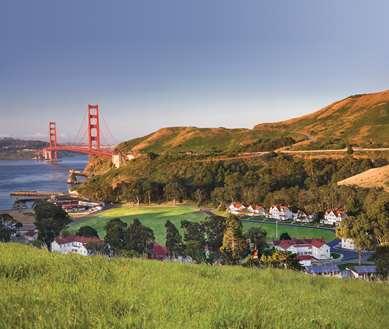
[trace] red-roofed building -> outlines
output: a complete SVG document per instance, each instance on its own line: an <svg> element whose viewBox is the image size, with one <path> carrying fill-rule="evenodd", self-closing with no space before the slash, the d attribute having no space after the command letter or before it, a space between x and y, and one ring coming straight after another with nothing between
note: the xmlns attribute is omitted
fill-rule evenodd
<svg viewBox="0 0 389 329"><path fill-rule="evenodd" d="M228 211L233 214L238 215L243 213L244 212L246 208L242 203L238 202L232 202L228 208Z"/></svg>
<svg viewBox="0 0 389 329"><path fill-rule="evenodd" d="M281 221L293 219L293 214L289 207L285 205L273 205L269 210L269 217L274 219L281 220Z"/></svg>
<svg viewBox="0 0 389 329"><path fill-rule="evenodd" d="M58 237L52 242L51 247L52 251L55 252L64 253L62 254L74 253L86 256L90 254L88 250L88 245L104 244L103 241L96 237L87 237L81 236L72 235L68 236Z"/></svg>
<svg viewBox="0 0 389 329"><path fill-rule="evenodd" d="M330 253L330 248L323 239L293 239L291 240L278 240L273 242L274 246L277 250L287 251L298 255L299 256L310 256L318 260L329 259L331 258Z"/></svg>
<svg viewBox="0 0 389 329"><path fill-rule="evenodd" d="M154 243L152 250L152 258L155 259L162 260L168 257L168 250L166 247L159 244Z"/></svg>
<svg viewBox="0 0 389 329"><path fill-rule="evenodd" d="M334 226L340 223L343 219L347 217L347 215L344 209L338 208L334 209L331 209L327 210L324 216L324 218L321 222L328 225L332 225Z"/></svg>
<svg viewBox="0 0 389 329"><path fill-rule="evenodd" d="M248 215L253 216L267 216L267 213L265 207L262 205L257 204L255 205L250 205L247 209Z"/></svg>

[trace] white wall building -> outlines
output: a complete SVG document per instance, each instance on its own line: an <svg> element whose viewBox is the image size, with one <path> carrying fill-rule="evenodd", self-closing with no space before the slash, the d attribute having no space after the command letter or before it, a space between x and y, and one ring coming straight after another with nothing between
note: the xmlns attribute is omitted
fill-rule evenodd
<svg viewBox="0 0 389 329"><path fill-rule="evenodd" d="M79 254L85 256L90 254L87 247L88 243L103 243L103 241L98 238L94 237L72 236L57 237L52 243L51 246L52 251L64 254L73 253Z"/></svg>
<svg viewBox="0 0 389 329"><path fill-rule="evenodd" d="M355 250L355 245L353 239L345 238L347 239L343 238L342 237L341 243L341 247L345 249Z"/></svg>
<svg viewBox="0 0 389 329"><path fill-rule="evenodd" d="M293 219L293 214L291 210L287 206L283 205L274 205L276 206L272 206L269 210L269 217L275 219L284 221L285 220Z"/></svg>
<svg viewBox="0 0 389 329"><path fill-rule="evenodd" d="M293 220L296 222L306 223L310 223L314 221L315 217L316 216L311 214L309 215L303 211L302 210L298 210L297 213L293 213Z"/></svg>
<svg viewBox="0 0 389 329"><path fill-rule="evenodd" d="M322 260L331 259L330 251L330 247L326 244L324 240L320 239L294 239L290 240L283 240L273 241L275 249L283 251L287 251L300 256L310 256L317 260ZM310 262L308 265L309 257L301 257L300 263L302 261L304 266L310 266Z"/></svg>
<svg viewBox="0 0 389 329"><path fill-rule="evenodd" d="M329 209L331 210L327 210L324 216L324 218L321 222L328 225L332 225L334 226L341 222L343 219L347 217L347 216L346 212L342 209Z"/></svg>
<svg viewBox="0 0 389 329"><path fill-rule="evenodd" d="M265 207L261 205L250 205L247 209L248 215L253 216L267 216L267 213Z"/></svg>
<svg viewBox="0 0 389 329"><path fill-rule="evenodd" d="M230 212L232 214L238 215L243 213L246 209L246 207L242 204L238 202L232 202L228 208L228 212Z"/></svg>

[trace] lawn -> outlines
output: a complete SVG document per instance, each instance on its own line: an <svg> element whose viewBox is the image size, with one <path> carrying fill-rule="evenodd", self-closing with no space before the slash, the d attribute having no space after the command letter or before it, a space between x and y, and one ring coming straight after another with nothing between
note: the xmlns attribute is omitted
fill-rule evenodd
<svg viewBox="0 0 389 329"><path fill-rule="evenodd" d="M278 223L278 237L282 233L286 232L293 238L322 238L327 241L331 241L336 238L334 231L324 229L303 227L296 227L285 225L281 223ZM264 223L244 222L243 225L244 230L248 230L251 227L260 227L264 229L267 233L267 238L270 240L274 240L276 237L276 223Z"/></svg>
<svg viewBox="0 0 389 329"><path fill-rule="evenodd" d="M161 243L165 243L165 222L169 220L176 225L177 228L181 229L181 221L185 220L194 221L200 221L206 218L207 214L203 213L197 208L187 205L180 205L178 206L161 206L139 207L133 207L123 206L107 210L102 212L97 215L74 221L66 230L72 233L76 231L82 226L88 225L95 228L102 239L105 235L105 226L108 221L114 218L120 218L127 223L131 223L134 218L138 218L144 225L149 227L153 230L157 242Z"/></svg>
<svg viewBox="0 0 389 329"><path fill-rule="evenodd" d="M169 206L146 206L134 207L122 206L117 208L113 208L102 212L96 215L74 221L66 230L72 233L76 232L81 226L89 225L95 228L102 239L105 235L105 226L108 221L114 218L120 218L127 223L131 223L134 218L138 218L143 224L153 229L157 242L165 244L165 223L167 219L175 224L177 228L181 229L181 220L200 221L206 218L208 214L201 212L198 208L189 205ZM336 236L332 231L300 227L296 227L286 226L282 224L278 224L278 235L286 231L292 238L323 238L327 241L333 240ZM243 229L246 230L252 227L261 227L267 231L267 236L269 240L275 239L275 224L269 223L254 223L243 222Z"/></svg>
<svg viewBox="0 0 389 329"><path fill-rule="evenodd" d="M261 270L227 266L189 265L138 259L108 259L101 257L85 257L77 255L60 255L22 245L0 243L0 329L39 329L102 329L106 328L163 329L185 328L190 329L247 329L251 328L272 329L322 329L326 328L349 329L379 329L389 327L389 285L385 283L375 283L356 280L344 280L309 276L305 274L284 270Z"/></svg>

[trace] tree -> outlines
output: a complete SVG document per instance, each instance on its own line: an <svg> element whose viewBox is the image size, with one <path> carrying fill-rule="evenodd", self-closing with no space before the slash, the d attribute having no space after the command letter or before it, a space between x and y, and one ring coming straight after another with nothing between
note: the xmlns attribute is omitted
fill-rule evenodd
<svg viewBox="0 0 389 329"><path fill-rule="evenodd" d="M98 238L99 236L97 232L93 227L89 226L81 226L77 232L77 235L87 237L96 237Z"/></svg>
<svg viewBox="0 0 389 329"><path fill-rule="evenodd" d="M51 244L54 240L55 237L59 235L62 230L71 222L71 220L66 212L61 208L50 202L44 201L39 201L34 208L35 215L35 219L34 223L38 231L38 240L42 241L47 247L50 252L51 250Z"/></svg>
<svg viewBox="0 0 389 329"><path fill-rule="evenodd" d="M106 232L105 241L112 249L115 253L117 253L122 249L124 249L126 245L126 234L127 224L122 221L118 218L116 218L111 220L106 224L105 228Z"/></svg>
<svg viewBox="0 0 389 329"><path fill-rule="evenodd" d="M185 254L191 257L198 262L204 261L205 257L205 241L203 229L201 223L187 221L185 220L181 222L181 227L183 230L184 234L185 250Z"/></svg>
<svg viewBox="0 0 389 329"><path fill-rule="evenodd" d="M377 247L375 257L375 261L377 268L378 273L384 278L387 278L389 275L389 245L385 245Z"/></svg>
<svg viewBox="0 0 389 329"><path fill-rule="evenodd" d="M355 218L353 217L348 217L343 220L338 227L336 232L337 236L343 238L348 239L352 239L354 243L356 249L359 253L359 263L360 265L362 260L361 257L363 251L368 250L373 250L376 246L376 241L374 235L374 227L368 216L365 213Z"/></svg>
<svg viewBox="0 0 389 329"><path fill-rule="evenodd" d="M279 238L281 240L291 240L291 239L290 235L286 232L285 232L281 233L281 234Z"/></svg>
<svg viewBox="0 0 389 329"><path fill-rule="evenodd" d="M351 144L347 144L346 148L347 154L352 155L354 152L353 148Z"/></svg>
<svg viewBox="0 0 389 329"><path fill-rule="evenodd" d="M284 268L296 270L300 270L302 268L301 267L297 258L297 254L293 254L289 252L286 251L274 250L271 255L262 255L260 259L260 263L265 266L269 267L278 268Z"/></svg>
<svg viewBox="0 0 389 329"><path fill-rule="evenodd" d="M14 218L8 214L0 214L0 242L9 242L11 239L12 234L16 233L17 229L23 226L22 225L22 224L14 220Z"/></svg>
<svg viewBox="0 0 389 329"><path fill-rule="evenodd" d="M0 242L8 242L10 241L12 232L11 229L2 223L0 223Z"/></svg>
<svg viewBox="0 0 389 329"><path fill-rule="evenodd" d="M220 249L223 257L227 263L235 264L247 253L248 249L247 241L244 238L242 231L242 225L238 217L231 215L226 219L226 227L223 238L223 243Z"/></svg>
<svg viewBox="0 0 389 329"><path fill-rule="evenodd" d="M260 251L267 247L266 240L266 238L267 232L262 229L258 227L251 227L244 235L247 240L250 244L251 250L255 250Z"/></svg>
<svg viewBox="0 0 389 329"><path fill-rule="evenodd" d="M153 231L149 228L143 225L139 220L140 219L135 218L132 223L128 226L127 233L127 240L126 249L134 251L141 255L145 254L150 255L155 239Z"/></svg>
<svg viewBox="0 0 389 329"><path fill-rule="evenodd" d="M167 200L172 200L174 204L178 201L180 201L183 199L185 195L185 191L184 186L180 179L173 177L165 186L164 190L165 194Z"/></svg>
<svg viewBox="0 0 389 329"><path fill-rule="evenodd" d="M202 222L202 229L204 237L204 241L207 247L209 252L213 253L213 256L219 256L221 247L223 243L223 239L224 233L226 226L226 221L224 217L212 215Z"/></svg>
<svg viewBox="0 0 389 329"><path fill-rule="evenodd" d="M174 224L168 220L165 224L166 232L166 246L169 252L170 257L173 257L182 256L184 252L184 246L181 235L180 234L178 230Z"/></svg>

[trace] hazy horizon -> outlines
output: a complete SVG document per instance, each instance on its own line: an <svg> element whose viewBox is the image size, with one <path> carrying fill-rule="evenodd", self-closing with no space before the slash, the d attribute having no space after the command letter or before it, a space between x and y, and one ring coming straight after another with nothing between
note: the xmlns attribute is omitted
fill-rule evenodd
<svg viewBox="0 0 389 329"><path fill-rule="evenodd" d="M162 127L179 126L250 128L259 123L277 121L313 112L335 101L353 94L381 91L389 88L389 45L384 41L387 37L385 25L389 3L383 0L369 1L339 1L314 2L306 0L289 3L282 1L237 1L225 0L187 2L181 1L116 1L112 3L101 1L70 1L64 2L44 0L37 2L5 0L0 3L0 136L46 139L47 121L56 120L61 140L71 139L76 133L82 121L88 103L99 103L104 117L117 141L144 135Z"/></svg>

